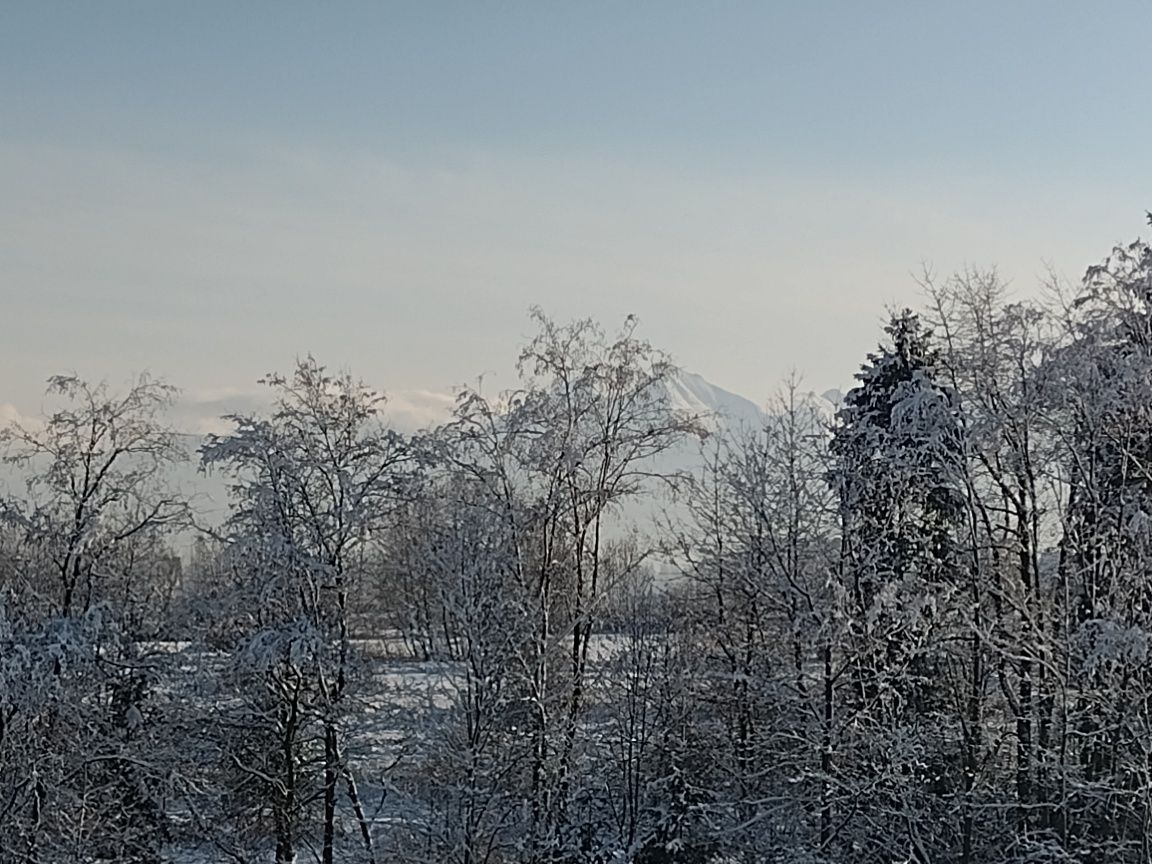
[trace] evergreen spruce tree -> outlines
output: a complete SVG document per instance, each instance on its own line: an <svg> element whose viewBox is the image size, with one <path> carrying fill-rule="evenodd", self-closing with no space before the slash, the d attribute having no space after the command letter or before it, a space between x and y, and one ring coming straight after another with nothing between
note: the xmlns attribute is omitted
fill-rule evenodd
<svg viewBox="0 0 1152 864"><path fill-rule="evenodd" d="M949 718L945 680L948 610L959 576L958 538L964 504L962 479L963 435L955 398L936 378L937 355L928 332L915 314L905 311L894 315L885 329L891 341L869 356L838 414L830 448L833 461L830 480L839 498L842 558L839 572L848 643L841 646L851 678L838 713L847 720L839 749L843 766L855 766L838 779L871 801L872 815L862 827L864 842L845 860L873 860L907 842L910 813L939 824L949 818L951 792L960 787L960 756L947 729Z"/></svg>

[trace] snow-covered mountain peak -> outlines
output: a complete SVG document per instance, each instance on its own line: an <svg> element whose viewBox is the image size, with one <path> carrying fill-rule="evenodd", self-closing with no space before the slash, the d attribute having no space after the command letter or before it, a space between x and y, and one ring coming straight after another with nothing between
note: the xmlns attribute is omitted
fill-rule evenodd
<svg viewBox="0 0 1152 864"><path fill-rule="evenodd" d="M773 411L772 402L765 408L742 396L717 386L696 373L680 370L666 385L670 407L694 415L702 415L707 423L717 429L759 428ZM844 397L838 390L829 390L822 394L809 391L797 393L798 406L805 406L827 423L832 420Z"/></svg>
<svg viewBox="0 0 1152 864"><path fill-rule="evenodd" d="M834 388L825 391L821 394L821 398L831 404L835 409L839 409L843 403L845 398L845 393L838 389Z"/></svg>
<svg viewBox="0 0 1152 864"><path fill-rule="evenodd" d="M670 406L676 410L713 419L721 425L754 427L762 424L765 415L762 409L749 399L716 386L697 374L681 370L666 383Z"/></svg>

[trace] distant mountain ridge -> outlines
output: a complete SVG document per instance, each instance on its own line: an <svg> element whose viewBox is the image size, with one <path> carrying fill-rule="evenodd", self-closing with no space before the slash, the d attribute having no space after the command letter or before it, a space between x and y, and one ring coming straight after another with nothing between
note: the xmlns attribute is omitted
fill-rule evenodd
<svg viewBox="0 0 1152 864"><path fill-rule="evenodd" d="M680 370L667 384L669 402L674 409L709 416L714 429L758 428L772 412L772 403L762 406L745 397L715 385L696 373ZM818 394L813 391L801 391L796 394L800 403L809 407L830 423L844 398L842 392L836 389L830 389Z"/></svg>
<svg viewBox="0 0 1152 864"><path fill-rule="evenodd" d="M673 409L704 418L707 426L714 432L758 429L770 415L765 408L747 398L712 383L699 374L680 370L666 384L669 403ZM218 526L228 511L228 480L219 472L201 472L198 451L207 436L191 432L180 432L177 436L189 459L176 466L169 477L172 485L191 500L201 523ZM695 442L687 441L661 456L658 463L661 471L697 471L700 466L700 455ZM839 391L831 390L821 394L806 391L799 396L830 421L842 397ZM0 465L0 493L20 494L22 481L12 466Z"/></svg>
<svg viewBox="0 0 1152 864"><path fill-rule="evenodd" d="M667 382L666 388L670 404L673 409L695 414L704 414L714 417L722 425L740 425L755 426L763 422L765 411L760 406L748 399L711 383L698 374L681 370Z"/></svg>

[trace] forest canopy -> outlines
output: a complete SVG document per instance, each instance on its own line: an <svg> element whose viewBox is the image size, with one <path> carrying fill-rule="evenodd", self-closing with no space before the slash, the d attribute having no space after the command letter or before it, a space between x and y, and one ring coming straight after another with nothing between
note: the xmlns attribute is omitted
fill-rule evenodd
<svg viewBox="0 0 1152 864"><path fill-rule="evenodd" d="M517 387L497 395L463 388L446 423L411 434L384 423L385 393L309 356L265 379L268 410L225 417L229 429L201 440L194 458L229 488L227 517L208 525L171 479L188 454L168 420L177 390L145 374L121 391L68 374L47 382L57 411L0 429L0 454L26 484L0 502L0 862L415 862L465 864L778 864L1148 862L1152 850L1152 247L1140 240L1116 248L1072 287L1053 283L1033 299L1016 299L993 270L924 280L923 308L895 310L831 417L794 381L783 384L756 425L717 422L670 399L679 370L629 316L617 329L530 313L535 334L519 351Z"/></svg>

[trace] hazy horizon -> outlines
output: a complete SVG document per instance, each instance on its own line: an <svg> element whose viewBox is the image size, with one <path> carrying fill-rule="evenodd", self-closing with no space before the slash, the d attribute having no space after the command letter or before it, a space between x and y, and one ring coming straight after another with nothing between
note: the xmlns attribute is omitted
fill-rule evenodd
<svg viewBox="0 0 1152 864"><path fill-rule="evenodd" d="M916 273L927 264L942 278L960 267L995 267L1026 297L1049 269L1069 280L1141 230L1149 183L1142 150L1152 121L1134 106L1127 84L1140 80L1147 6L1065 9L1042 3L976 4L959 9L912 3L805 5L584 4L565 8L529 4L277 5L275 17L257 5L119 3L90 5L8 4L0 39L0 186L0 277L10 318L0 354L0 414L37 413L45 377L62 370L117 383L145 368L183 388L191 405L251 399L257 378L307 352L392 394L394 409L420 411L483 372L495 388L509 387L517 347L531 329L526 310L535 303L560 320L593 315L610 328L631 312L641 316L641 334L713 383L760 402L795 368L814 391L844 386L877 339L885 305L917 303Z"/></svg>

